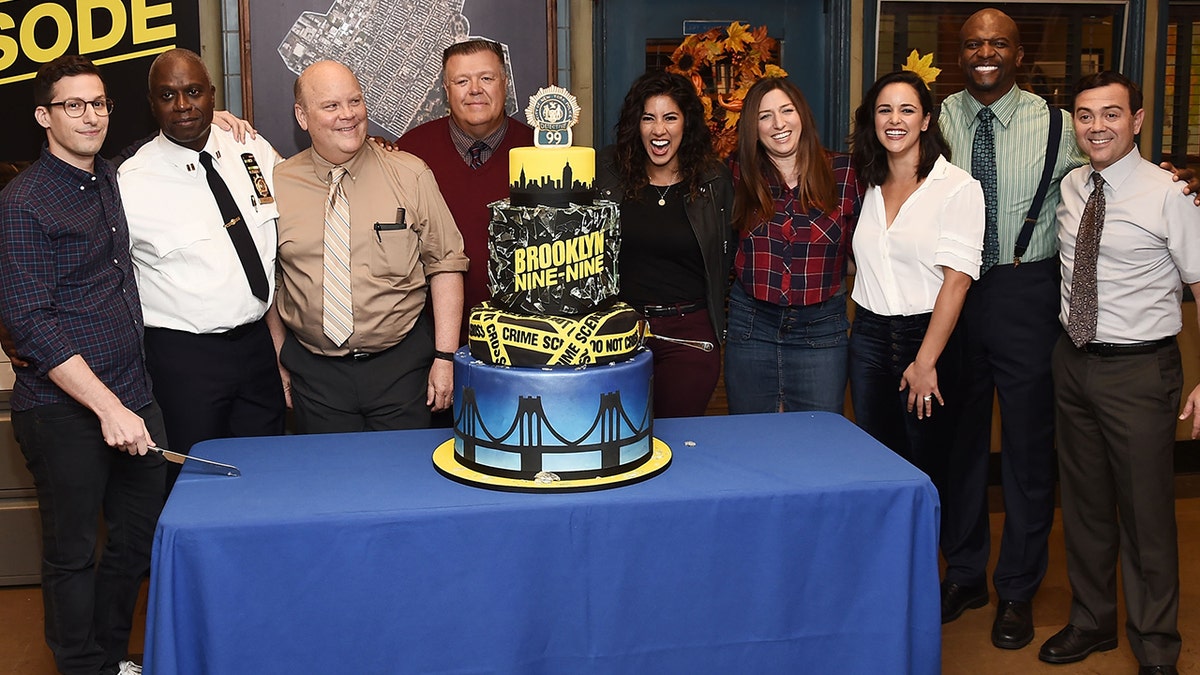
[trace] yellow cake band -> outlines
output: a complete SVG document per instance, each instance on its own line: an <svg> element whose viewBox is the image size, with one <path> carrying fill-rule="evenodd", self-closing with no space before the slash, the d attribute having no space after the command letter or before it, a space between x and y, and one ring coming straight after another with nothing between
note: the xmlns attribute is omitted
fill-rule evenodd
<svg viewBox="0 0 1200 675"><path fill-rule="evenodd" d="M575 366L609 362L625 357L640 348L645 336L645 323L637 312L624 303L618 303L608 310L587 314L579 317L535 316L507 312L484 303L471 310L469 321L469 341L473 357L490 364L524 366L566 365Z"/></svg>
<svg viewBox="0 0 1200 675"><path fill-rule="evenodd" d="M570 189L572 183L579 183L584 187L590 188L595 178L595 152L593 148L571 146L559 148L518 147L509 150L509 159L510 185L524 186L529 184L544 185L559 189Z"/></svg>

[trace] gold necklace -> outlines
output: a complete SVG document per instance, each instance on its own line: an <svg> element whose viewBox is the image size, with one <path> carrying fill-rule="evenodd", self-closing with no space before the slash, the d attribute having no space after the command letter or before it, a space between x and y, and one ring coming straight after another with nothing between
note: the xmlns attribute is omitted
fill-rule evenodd
<svg viewBox="0 0 1200 675"><path fill-rule="evenodd" d="M659 190L658 187L651 184L651 187L653 187L659 195L658 204L661 207L666 205L665 197L669 192L673 185L668 185L665 190Z"/></svg>

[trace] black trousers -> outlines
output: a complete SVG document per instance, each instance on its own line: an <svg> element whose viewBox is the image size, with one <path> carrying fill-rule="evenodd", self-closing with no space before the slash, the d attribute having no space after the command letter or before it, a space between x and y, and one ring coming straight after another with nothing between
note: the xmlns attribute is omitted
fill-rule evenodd
<svg viewBox="0 0 1200 675"><path fill-rule="evenodd" d="M430 409L426 404L429 371L433 361L434 345L429 319L423 316L399 343L368 358L357 360L350 357L327 357L311 353L289 332L279 357L291 374L293 406L298 433L333 433L384 430L429 428L431 421Z"/></svg>
<svg viewBox="0 0 1200 675"><path fill-rule="evenodd" d="M1053 439L1054 401L1050 362L1053 347L1062 329L1058 320L1060 289L1059 261L1056 257L1039 262L995 266L969 289L959 324L964 342L963 407L948 463L943 500L941 547L947 563L946 580L962 584L984 584L990 546L987 484L994 396L999 396L1001 427L1001 466L1005 512L1001 546L993 578L997 594L1005 600L1032 601L1044 576L1048 561L1048 536L1053 522L1056 461Z"/></svg>
<svg viewBox="0 0 1200 675"><path fill-rule="evenodd" d="M35 484L42 526L42 588L46 640L61 674L93 674L115 670L119 661L127 658L130 631L141 580L148 574L154 530L165 496L165 462L160 455L133 456L105 445L97 415L76 402L64 402L11 413L14 431ZM152 403L137 412L144 420L152 440L165 434L159 407ZM108 530L106 544L97 566L98 521L102 515Z"/></svg>
<svg viewBox="0 0 1200 675"><path fill-rule="evenodd" d="M928 475L941 494L944 490L946 460L950 451L955 423L961 408L961 342L958 329L952 333L936 364L938 388L945 402L944 406L933 400L933 414L922 419L907 410L908 389L898 390L904 370L913 362L926 334L931 314L908 316L882 316L858 306L851 331L849 353L850 386L856 424L875 438Z"/></svg>
<svg viewBox="0 0 1200 675"><path fill-rule="evenodd" d="M199 334L160 328L146 328L145 335L147 365L153 384L155 397L163 411L169 449L186 454L200 441L220 438L279 435L285 432L286 407L274 347L265 321L260 320L224 334ZM168 491L179 475L180 465L170 464L168 468Z"/></svg>
<svg viewBox="0 0 1200 675"><path fill-rule="evenodd" d="M1173 342L1149 354L1104 356L1078 351L1064 334L1054 350L1053 368L1056 390L1058 454L1061 480L1063 525L1072 598L1070 622L1084 629L1117 634L1116 572L1119 553L1127 616L1126 632L1132 650L1141 665L1175 665L1182 645L1177 626L1179 595L1177 530L1175 515L1173 457L1183 378L1179 347Z"/></svg>

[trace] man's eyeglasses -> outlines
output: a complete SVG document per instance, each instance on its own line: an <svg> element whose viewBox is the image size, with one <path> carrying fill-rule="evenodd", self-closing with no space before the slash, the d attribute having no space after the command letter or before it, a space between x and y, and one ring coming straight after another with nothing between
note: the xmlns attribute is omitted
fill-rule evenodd
<svg viewBox="0 0 1200 675"><path fill-rule="evenodd" d="M46 103L46 107L57 106L61 106L67 116L73 118L78 118L82 117L89 106L99 116L106 116L110 114L114 106L114 102L112 98L103 97L89 102L79 98L70 98L62 101Z"/></svg>

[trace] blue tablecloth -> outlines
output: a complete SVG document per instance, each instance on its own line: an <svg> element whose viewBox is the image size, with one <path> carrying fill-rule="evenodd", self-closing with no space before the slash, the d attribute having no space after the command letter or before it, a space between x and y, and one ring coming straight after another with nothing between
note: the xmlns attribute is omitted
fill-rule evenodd
<svg viewBox="0 0 1200 675"><path fill-rule="evenodd" d="M431 463L432 450L450 435L446 430L307 436L211 441L194 447L195 454L239 465L241 478L200 474L190 462L159 520L154 547L145 656L147 674L317 673L937 673L940 669L940 617L937 561L938 499L928 478L840 417L819 412L664 420L656 422L655 435L672 447L674 462L664 473L645 482L598 492L563 494L504 493L462 485L440 476Z"/></svg>

